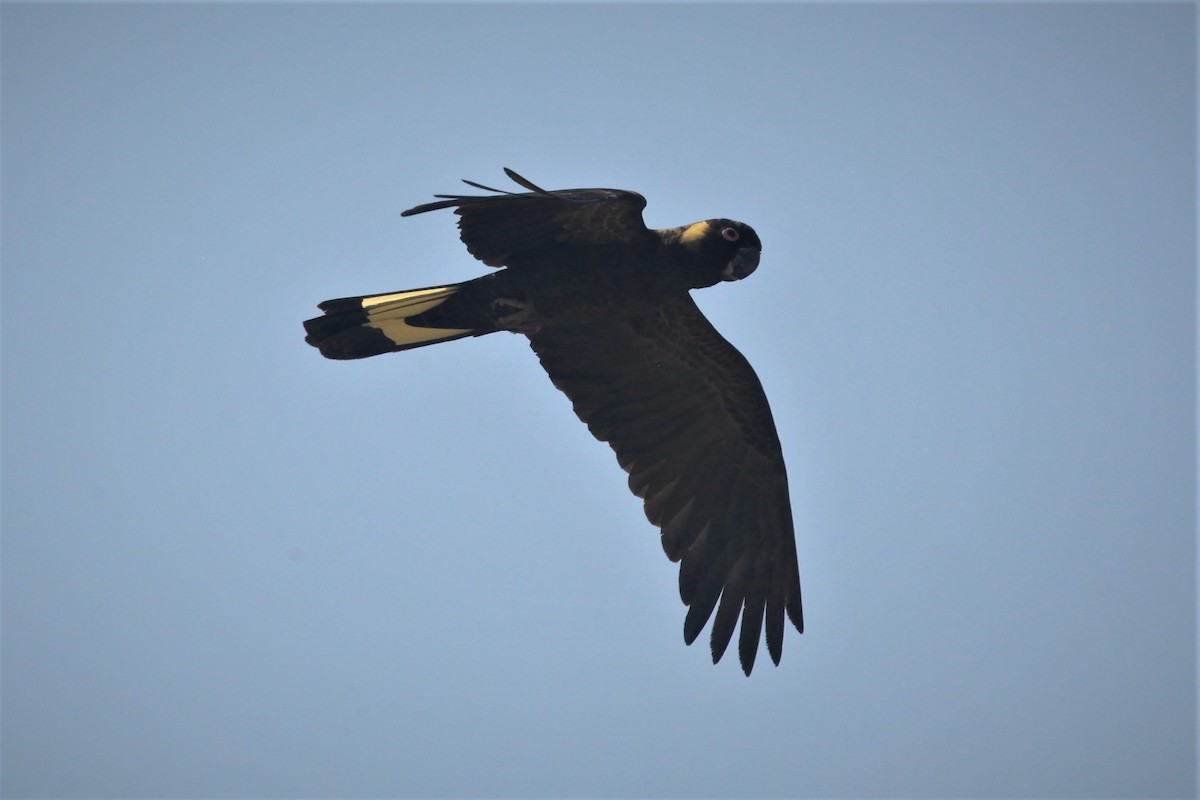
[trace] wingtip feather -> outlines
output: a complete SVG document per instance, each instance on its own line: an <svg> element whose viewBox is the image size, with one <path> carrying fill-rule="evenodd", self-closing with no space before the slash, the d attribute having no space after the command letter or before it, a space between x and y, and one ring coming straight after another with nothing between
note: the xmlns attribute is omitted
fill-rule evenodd
<svg viewBox="0 0 1200 800"><path fill-rule="evenodd" d="M546 195L551 194L525 178L508 167L504 167L503 169L507 176L515 182L525 188L533 192Z"/></svg>

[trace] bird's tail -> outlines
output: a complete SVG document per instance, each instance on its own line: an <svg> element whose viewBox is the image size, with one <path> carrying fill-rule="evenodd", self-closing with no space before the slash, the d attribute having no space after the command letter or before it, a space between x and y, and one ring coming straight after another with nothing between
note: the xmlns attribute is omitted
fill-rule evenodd
<svg viewBox="0 0 1200 800"><path fill-rule="evenodd" d="M325 357L333 359L355 359L404 350L465 337L482 335L498 330L487 310L494 291L492 274L464 283L382 294L328 300L317 305L325 314L305 321L306 342L318 348Z"/></svg>

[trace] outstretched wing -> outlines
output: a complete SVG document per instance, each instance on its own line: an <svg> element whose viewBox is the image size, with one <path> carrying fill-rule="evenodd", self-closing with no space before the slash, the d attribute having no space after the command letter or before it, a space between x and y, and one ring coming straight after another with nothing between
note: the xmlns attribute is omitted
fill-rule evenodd
<svg viewBox="0 0 1200 800"><path fill-rule="evenodd" d="M468 185L497 194L483 196L467 195L434 195L444 199L405 210L402 217L452 207L459 218L460 237L472 255L489 266L518 268L557 255L569 256L570 248L603 245L627 245L653 241L654 237L644 224L641 213L646 204L645 198L636 192L608 189L581 189L546 191L505 167L506 174L529 192L513 193L464 180Z"/></svg>
<svg viewBox="0 0 1200 800"><path fill-rule="evenodd" d="M710 638L714 664L723 654L741 617L739 655L744 672L751 674L765 615L767 648L776 665L781 657L785 612L799 632L803 630L800 588L792 518L783 456L766 397L750 363L711 326L686 293L650 313L543 330L530 336L532 346L555 385L570 397L575 410L595 436L611 444L635 494L644 499L646 517L661 529L663 549L672 561L681 561L679 584L682 601L689 607L684 626L685 641L691 645L716 609Z"/></svg>

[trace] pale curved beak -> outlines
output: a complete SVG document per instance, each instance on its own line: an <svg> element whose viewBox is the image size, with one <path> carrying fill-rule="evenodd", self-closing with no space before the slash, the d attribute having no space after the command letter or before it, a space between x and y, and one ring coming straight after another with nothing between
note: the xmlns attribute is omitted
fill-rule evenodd
<svg viewBox="0 0 1200 800"><path fill-rule="evenodd" d="M743 247L738 250L734 257L726 266L722 272L722 280L727 281L739 280L754 272L759 263L760 251L753 247Z"/></svg>

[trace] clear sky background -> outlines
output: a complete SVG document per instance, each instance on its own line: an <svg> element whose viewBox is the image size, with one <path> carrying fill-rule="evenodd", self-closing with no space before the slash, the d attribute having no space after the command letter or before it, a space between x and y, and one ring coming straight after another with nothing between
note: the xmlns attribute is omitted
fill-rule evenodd
<svg viewBox="0 0 1200 800"><path fill-rule="evenodd" d="M130 796L1191 796L1195 790L1195 5L462 5L6 5L2 7L3 311L2 791L9 797ZM696 293L706 315L754 364L771 400L789 467L808 632L786 636L783 663L743 677L732 655L714 668L703 645L684 647L676 575L609 450L590 436L519 337L502 334L359 362L328 362L304 344L301 323L322 299L463 280L487 271L464 251L448 212L401 220L400 211L470 179L505 186L504 165L549 188L616 187L643 192L651 227L725 216L748 221L765 242L761 267L749 280Z"/></svg>

